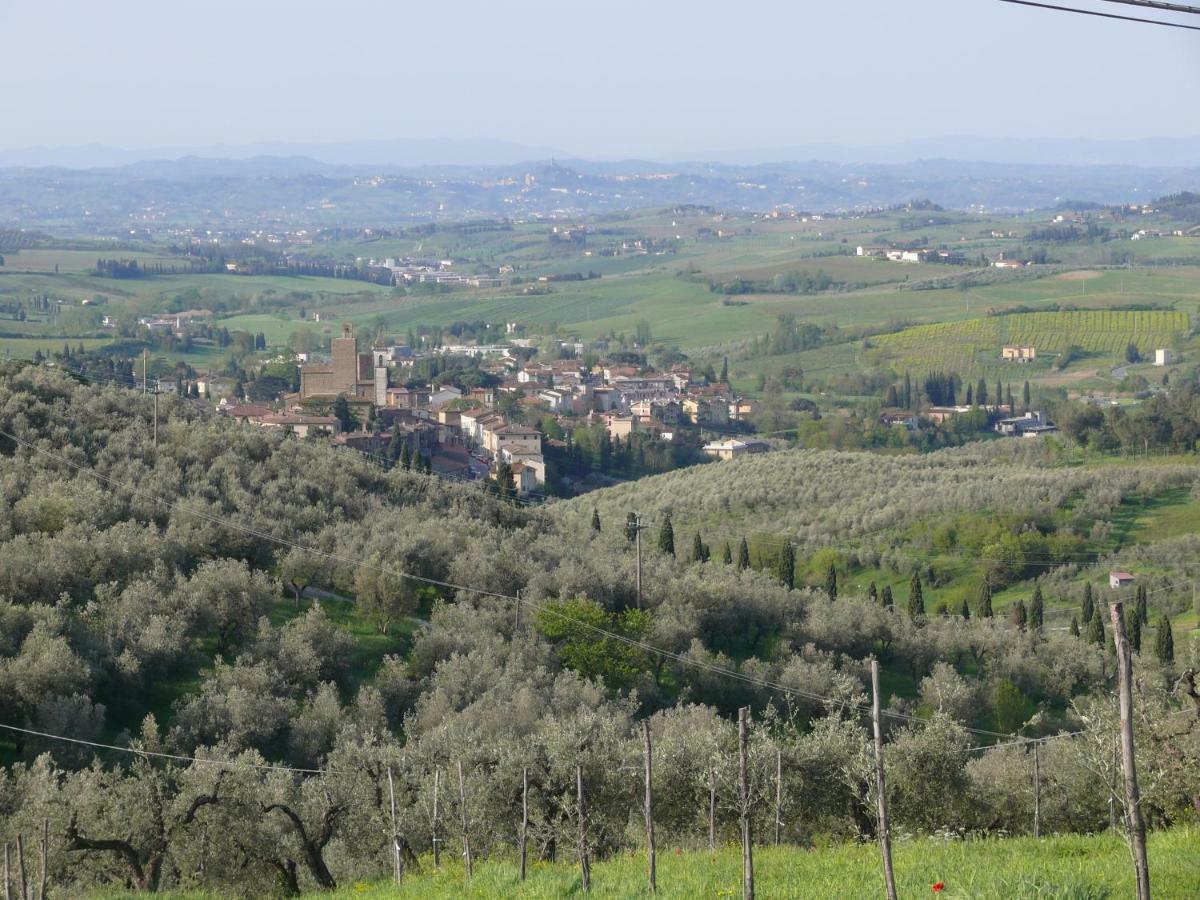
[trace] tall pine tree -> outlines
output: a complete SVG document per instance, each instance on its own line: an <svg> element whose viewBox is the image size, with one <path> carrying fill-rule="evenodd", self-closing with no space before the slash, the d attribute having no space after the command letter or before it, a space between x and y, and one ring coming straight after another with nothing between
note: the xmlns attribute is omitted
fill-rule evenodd
<svg viewBox="0 0 1200 900"><path fill-rule="evenodd" d="M894 608L894 600L892 588L890 585L885 585L882 590L880 600L882 606L886 609L890 610Z"/></svg>
<svg viewBox="0 0 1200 900"><path fill-rule="evenodd" d="M675 556L674 532L671 517L668 513L664 518L660 531L658 539L658 546L660 551L673 557Z"/></svg>
<svg viewBox="0 0 1200 900"><path fill-rule="evenodd" d="M990 584L985 578L980 587L978 594L978 614L980 618L987 619L993 618L992 592Z"/></svg>
<svg viewBox="0 0 1200 900"><path fill-rule="evenodd" d="M1105 630L1103 624L1103 617L1099 615L1093 615L1087 624L1086 638L1088 643L1103 646L1105 641Z"/></svg>
<svg viewBox="0 0 1200 900"><path fill-rule="evenodd" d="M1041 586L1037 584L1032 597L1029 612L1029 624L1031 629L1036 632L1042 632L1044 625L1044 601Z"/></svg>
<svg viewBox="0 0 1200 900"><path fill-rule="evenodd" d="M744 535L740 542L738 552L737 565L739 570L744 570L750 568L750 555L747 541Z"/></svg>
<svg viewBox="0 0 1200 900"><path fill-rule="evenodd" d="M1158 622L1155 646L1155 655L1159 662L1165 665L1174 662L1174 647L1173 632L1171 622L1166 616L1161 616Z"/></svg>
<svg viewBox="0 0 1200 900"><path fill-rule="evenodd" d="M694 534L691 561L695 563L704 562L704 545L700 534L698 531Z"/></svg>
<svg viewBox="0 0 1200 900"><path fill-rule="evenodd" d="M790 589L794 586L795 568L795 553L794 548L788 540L783 547L779 559L777 572L779 579L784 586Z"/></svg>
<svg viewBox="0 0 1200 900"><path fill-rule="evenodd" d="M1095 609L1093 597L1093 591L1091 583L1085 584L1081 608L1081 621L1084 626L1090 623L1095 613Z"/></svg>
<svg viewBox="0 0 1200 900"><path fill-rule="evenodd" d="M599 516L598 509L594 507L591 523L592 530L597 533L601 532L601 521Z"/></svg>
<svg viewBox="0 0 1200 900"><path fill-rule="evenodd" d="M913 576L910 582L908 605L908 611L910 618L916 621L924 618L925 614L925 605L923 595L923 587L919 572L914 572Z"/></svg>
<svg viewBox="0 0 1200 900"><path fill-rule="evenodd" d="M1011 617L1012 624L1020 631L1025 631L1028 621L1028 615L1026 606L1023 600L1018 599L1012 608Z"/></svg>
<svg viewBox="0 0 1200 900"><path fill-rule="evenodd" d="M834 564L831 563L827 572L825 582L825 591L829 600L834 601L837 599L838 593L837 572Z"/></svg>
<svg viewBox="0 0 1200 900"><path fill-rule="evenodd" d="M732 552L729 542L727 541L724 543L723 556L722 560L725 565L731 565L733 561Z"/></svg>

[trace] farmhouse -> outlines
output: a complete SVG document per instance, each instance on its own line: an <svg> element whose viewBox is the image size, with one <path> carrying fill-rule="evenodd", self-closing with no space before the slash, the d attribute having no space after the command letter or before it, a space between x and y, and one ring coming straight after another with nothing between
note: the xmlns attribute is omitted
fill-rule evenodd
<svg viewBox="0 0 1200 900"><path fill-rule="evenodd" d="M725 441L708 443L702 449L706 454L724 460L733 459L748 454L761 453L769 451L769 446L766 442L757 440L745 441L731 439Z"/></svg>
<svg viewBox="0 0 1200 900"><path fill-rule="evenodd" d="M1114 590L1131 585L1134 581L1134 576L1128 572L1114 571L1109 572L1109 580L1110 588Z"/></svg>
<svg viewBox="0 0 1200 900"><path fill-rule="evenodd" d="M1033 346L1013 345L1007 345L1002 348L1002 360L1007 361L1013 361L1024 364L1035 361L1036 357L1036 350Z"/></svg>
<svg viewBox="0 0 1200 900"><path fill-rule="evenodd" d="M1174 362L1171 349L1155 349L1155 365L1160 367L1170 365Z"/></svg>
<svg viewBox="0 0 1200 900"><path fill-rule="evenodd" d="M995 425L995 431L1001 435L1010 436L1032 437L1057 431L1056 427L1048 421L1040 411L1030 411L1019 417L1000 419Z"/></svg>

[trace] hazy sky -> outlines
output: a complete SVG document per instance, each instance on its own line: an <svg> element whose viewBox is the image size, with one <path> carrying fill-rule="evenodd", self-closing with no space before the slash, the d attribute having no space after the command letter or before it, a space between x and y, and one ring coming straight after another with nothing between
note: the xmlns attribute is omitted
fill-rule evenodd
<svg viewBox="0 0 1200 900"><path fill-rule="evenodd" d="M1200 33L1094 20L980 0L724 0L602 0L586 3L532 0L204 0L0 0L0 28L6 87L0 91L0 148L101 143L124 147L235 144L272 140L327 141L392 138L491 137L552 147L580 155L690 156L709 151L831 142L868 145L944 134L1116 138L1200 133ZM1092 8L1129 11L1097 0L1077 0Z"/></svg>

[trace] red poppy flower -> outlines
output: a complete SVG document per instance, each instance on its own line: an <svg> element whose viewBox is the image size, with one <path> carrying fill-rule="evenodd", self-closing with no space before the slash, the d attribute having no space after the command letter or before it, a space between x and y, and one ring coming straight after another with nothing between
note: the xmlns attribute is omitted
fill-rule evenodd
<svg viewBox="0 0 1200 900"><path fill-rule="evenodd" d="M938 893L944 890L945 886L944 883L940 881L932 885L932 889L933 893Z"/></svg>

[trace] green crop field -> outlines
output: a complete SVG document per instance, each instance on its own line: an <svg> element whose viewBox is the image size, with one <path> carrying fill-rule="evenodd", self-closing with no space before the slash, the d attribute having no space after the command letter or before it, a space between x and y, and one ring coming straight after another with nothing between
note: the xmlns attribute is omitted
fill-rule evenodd
<svg viewBox="0 0 1200 900"><path fill-rule="evenodd" d="M1178 349L1190 333L1190 322L1186 313L1158 311L1078 310L1074 311L1040 312L976 318L958 322L923 325L875 338L866 357L877 364L892 364L894 368L944 369L965 374L994 369L1003 364L1000 359L1001 348L1008 343L1035 346L1042 366L1072 345L1086 353L1119 360L1130 343L1137 345L1143 355L1152 354L1157 347ZM1018 369L1019 364L1009 364L1009 368Z"/></svg>
<svg viewBox="0 0 1200 900"><path fill-rule="evenodd" d="M1048 837L1044 839L930 840L897 841L893 852L898 894L910 898L1005 898L1009 900L1095 900L1133 895L1133 879L1128 848L1121 839L1109 835ZM810 850L767 847L755 849L755 883L760 897L828 898L873 900L885 893L877 845L865 843ZM577 865L533 863L523 884L513 861L488 860L478 863L469 882L457 860L432 872L430 859L421 859L421 871L409 874L400 886L355 884L341 889L332 897L403 898L556 898L582 895ZM659 848L657 871L658 897L713 898L741 896L741 849L727 846L714 853ZM1179 899L1200 896L1200 868L1194 865L1195 830L1185 828L1149 836L1151 883L1156 896ZM652 897L646 885L645 853L635 853L592 865L591 895L597 897Z"/></svg>

